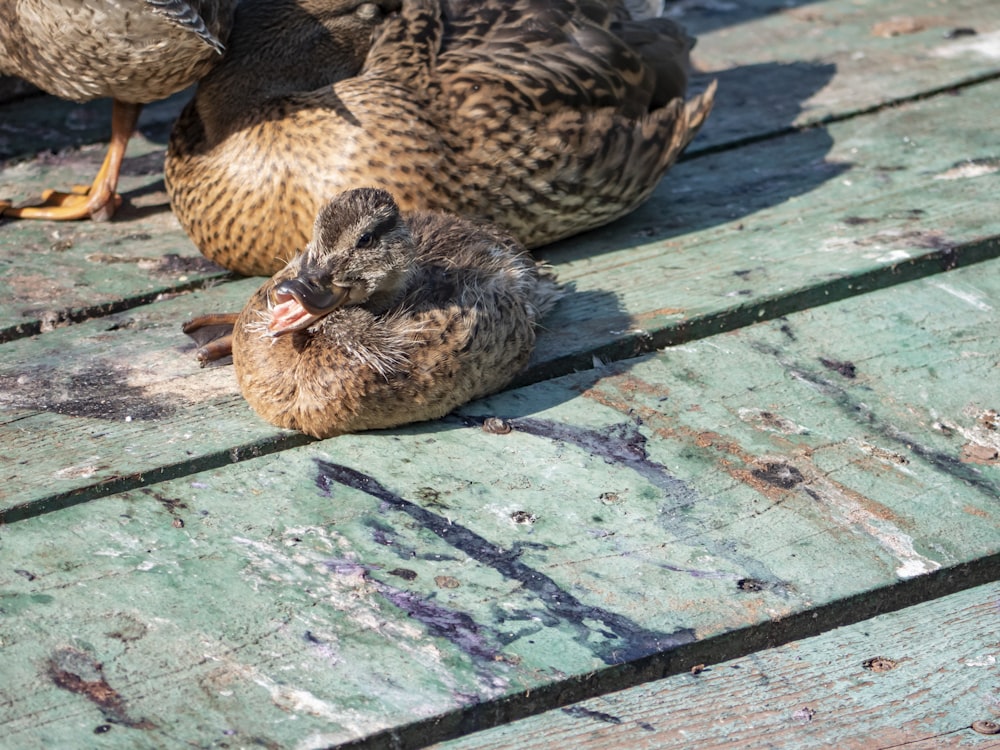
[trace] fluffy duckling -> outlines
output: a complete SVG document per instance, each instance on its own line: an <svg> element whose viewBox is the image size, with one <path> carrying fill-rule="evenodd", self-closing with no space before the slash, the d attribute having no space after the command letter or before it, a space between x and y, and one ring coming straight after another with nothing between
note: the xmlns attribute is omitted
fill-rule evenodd
<svg viewBox="0 0 1000 750"><path fill-rule="evenodd" d="M240 390L255 411L271 423L320 438L438 418L465 402L500 390L526 365L535 341L535 327L561 294L552 276L537 265L515 239L494 226L477 224L451 215L424 212L403 214L389 192L365 187L340 194L320 211L308 246L253 295L236 321L233 336L234 366Z"/></svg>
<svg viewBox="0 0 1000 750"><path fill-rule="evenodd" d="M221 59L237 0L4 0L0 0L0 73L16 75L61 98L80 102L103 97L113 97L111 142L104 162L92 185L66 194L50 190L43 194L43 205L14 209L5 201L0 206L5 216L65 220L85 218L106 219L112 216L121 199L115 194L122 160L143 103L160 100L192 84Z"/></svg>
<svg viewBox="0 0 1000 750"><path fill-rule="evenodd" d="M164 173L173 210L198 247L210 259L243 275L271 275L305 244L315 214L330 196L357 186L376 186L391 192L404 210L436 210L500 224L530 249L611 221L640 205L697 132L712 107L714 87L686 102L688 52L693 42L675 23L663 18L639 18L625 6L646 6L635 0L401 0L244 0L240 6L226 59L205 78L172 132Z"/></svg>

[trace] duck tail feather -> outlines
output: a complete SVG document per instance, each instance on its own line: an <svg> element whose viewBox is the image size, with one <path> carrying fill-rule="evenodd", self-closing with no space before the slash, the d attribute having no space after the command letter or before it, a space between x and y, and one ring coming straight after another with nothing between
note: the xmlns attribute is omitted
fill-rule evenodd
<svg viewBox="0 0 1000 750"><path fill-rule="evenodd" d="M223 54L225 48L223 44L208 28L204 19L193 6L184 0L145 0L154 13L163 17L196 35L219 54Z"/></svg>

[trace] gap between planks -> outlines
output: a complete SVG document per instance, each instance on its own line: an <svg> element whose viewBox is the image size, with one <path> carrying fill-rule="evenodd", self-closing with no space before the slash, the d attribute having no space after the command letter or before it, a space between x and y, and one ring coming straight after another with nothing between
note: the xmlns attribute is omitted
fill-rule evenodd
<svg viewBox="0 0 1000 750"><path fill-rule="evenodd" d="M856 625L729 662L703 666L700 670L555 710L517 724L471 734L439 746L434 750L480 750L484 748L603 747L680 748L749 747L753 748L796 747L881 748L1000 747L1000 736L977 734L976 722L995 721L996 709L990 697L996 634L1000 622L995 615L1000 588L993 584L875 618Z"/></svg>

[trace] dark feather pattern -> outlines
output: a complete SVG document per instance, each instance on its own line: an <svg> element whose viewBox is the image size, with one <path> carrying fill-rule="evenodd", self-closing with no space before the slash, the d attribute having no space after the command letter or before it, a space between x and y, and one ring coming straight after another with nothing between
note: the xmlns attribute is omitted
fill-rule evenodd
<svg viewBox="0 0 1000 750"><path fill-rule="evenodd" d="M224 52L225 46L208 28L204 19L195 7L183 0L145 0L154 12L168 19L177 25L202 39L220 55Z"/></svg>
<svg viewBox="0 0 1000 750"><path fill-rule="evenodd" d="M171 133L165 177L174 211L200 250L210 259L245 275L273 274L308 241L313 218L330 196L355 187L374 186L390 191L405 211L436 210L500 224L530 249L611 221L640 205L697 132L711 109L715 87L685 102L690 39L679 26L665 18L636 19L617 0L385 0L357 5L346 0L243 0L225 60L203 82Z"/></svg>

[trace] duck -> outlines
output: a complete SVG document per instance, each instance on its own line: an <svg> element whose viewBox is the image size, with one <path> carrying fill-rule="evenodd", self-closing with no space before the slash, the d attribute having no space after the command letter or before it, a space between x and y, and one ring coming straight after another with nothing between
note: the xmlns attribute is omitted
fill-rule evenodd
<svg viewBox="0 0 1000 750"><path fill-rule="evenodd" d="M268 276L280 269L308 240L313 218L329 197L355 187L376 186L391 193L404 211L442 211L503 226L530 250L610 222L642 204L704 123L714 102L715 82L700 94L687 98L689 54L694 42L677 23L659 15L657 3L638 0L322 0L244 0L238 8L226 58L205 77L172 129L165 165L165 182L173 211L197 247L209 259L238 274Z"/></svg>
<svg viewBox="0 0 1000 750"><path fill-rule="evenodd" d="M499 391L527 364L542 317L554 307L563 292L551 271L535 261L521 243L502 228L439 212L403 212L390 192L377 188L356 188L336 196L319 211L309 244L250 297L233 328L233 367L241 394L257 414L274 425L322 439L352 432L389 428L442 417L465 402Z"/></svg>
<svg viewBox="0 0 1000 750"><path fill-rule="evenodd" d="M106 97L113 98L109 150L91 186L75 187L68 192L44 191L41 205L12 208L9 201L0 201L0 208L6 217L58 220L110 219L122 201L115 191L124 154L143 104L163 99L191 85L222 59L237 0L13 0L0 0L0 74L15 75L58 97L79 102Z"/></svg>

